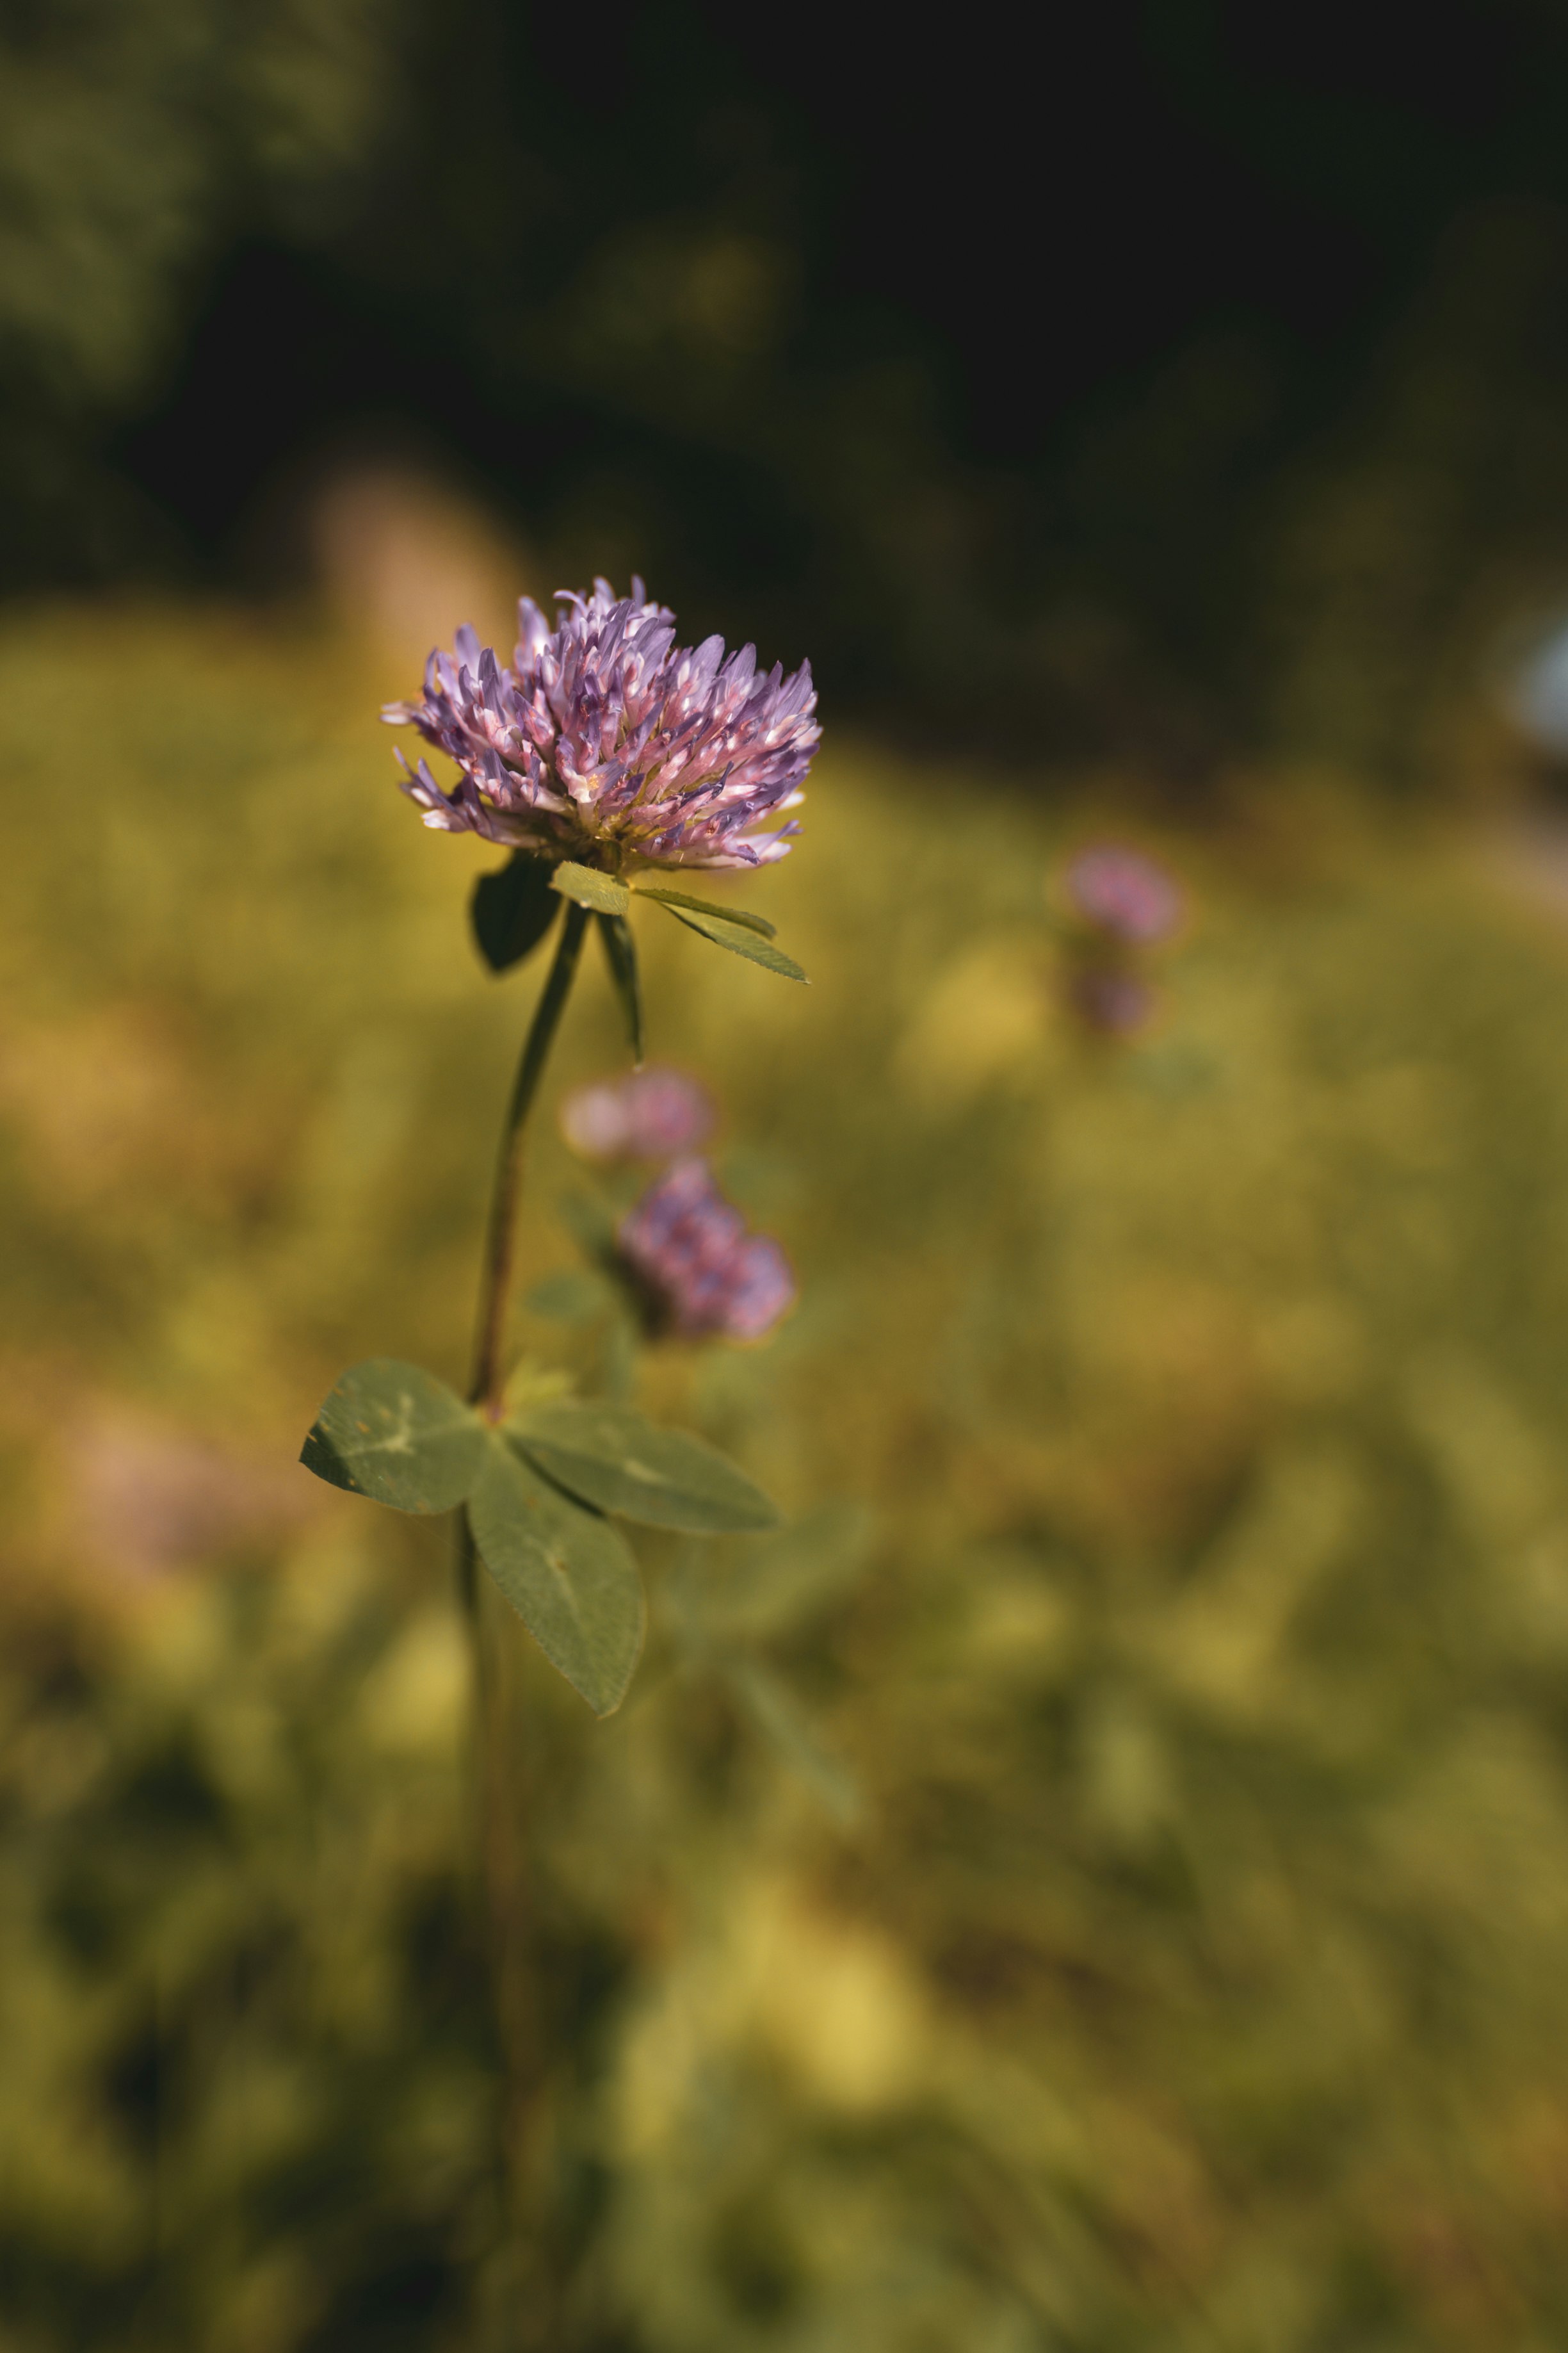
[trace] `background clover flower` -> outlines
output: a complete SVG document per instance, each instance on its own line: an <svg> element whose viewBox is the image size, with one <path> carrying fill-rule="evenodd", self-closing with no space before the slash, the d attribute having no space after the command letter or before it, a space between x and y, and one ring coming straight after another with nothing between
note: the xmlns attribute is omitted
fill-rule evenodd
<svg viewBox="0 0 1568 2353"><path fill-rule="evenodd" d="M676 646L674 615L647 599L640 579L622 600L599 578L589 596L562 591L554 630L529 597L519 601L519 638L510 669L467 626L457 632L454 650L430 653L422 699L384 706L387 723L410 725L458 765L458 781L446 791L421 756L403 784L429 825L615 871L638 867L752 868L785 855L797 823L771 823L795 806L820 733L809 663L785 678L781 665L759 674L752 644L729 656L717 635L694 649Z"/></svg>
<svg viewBox="0 0 1568 2353"><path fill-rule="evenodd" d="M748 1232L742 1213L723 1197L704 1160L689 1159L676 1164L650 1187L617 1228L617 1243L624 1261L649 1299L656 1321L689 1338L711 1334L746 1341L763 1336L792 1304L797 1293L794 1276L781 1247L770 1237Z"/></svg>
<svg viewBox="0 0 1568 2353"><path fill-rule="evenodd" d="M1109 843L1082 849L1070 862L1065 878L1068 894L1078 913L1100 929L1124 941L1147 944L1164 938L1176 927L1183 911L1183 894L1177 882L1161 864L1142 853Z"/></svg>
<svg viewBox="0 0 1568 2353"><path fill-rule="evenodd" d="M716 1123L716 1108L707 1089L685 1073L668 1067L650 1066L615 1081L598 1082L574 1089L561 1104L560 1125L567 1143L584 1157L599 1161L624 1158L670 1159L691 1153L709 1141Z"/></svg>
<svg viewBox="0 0 1568 2353"><path fill-rule="evenodd" d="M1156 1009L1158 1001L1152 987L1138 974L1092 966L1073 976L1069 992L1073 1007L1089 1029L1118 1036L1131 1036L1149 1024Z"/></svg>

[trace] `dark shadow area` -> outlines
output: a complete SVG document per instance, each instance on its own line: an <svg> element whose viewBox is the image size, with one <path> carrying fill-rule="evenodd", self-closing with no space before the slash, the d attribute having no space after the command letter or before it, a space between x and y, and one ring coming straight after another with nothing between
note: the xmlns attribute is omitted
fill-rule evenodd
<svg viewBox="0 0 1568 2353"><path fill-rule="evenodd" d="M1560 326L1567 290L1568 26L1540 5L1335 7L1308 22L1208 0L1044 12L1021 32L994 18L928 40L810 6L778 23L702 4L616 0L593 24L497 0L318 11L313 43L260 10L252 48L216 40L200 0L179 9L11 11L10 47L42 102L11 166L15 245L0 258L0 317L11 313L5 500L11 587L171 575L274 585L290 572L287 508L321 466L365 446L415 448L478 489L551 567L642 569L683 614L814 656L833 700L921 740L1026 742L1026 760L1124 753L1190 781L1281 722L1279 637L1295 512L1387 439L1380 396L1493 351L1466 390L1468 432L1444 462L1459 494L1526 388L1568 394ZM86 111L94 115L94 176L39 223ZM1561 480L1529 501L1531 546L1568 543ZM1491 315L1452 294L1480 237ZM1487 533L1506 549L1525 522L1489 500ZM1435 659L1438 624L1412 617L1415 657Z"/></svg>

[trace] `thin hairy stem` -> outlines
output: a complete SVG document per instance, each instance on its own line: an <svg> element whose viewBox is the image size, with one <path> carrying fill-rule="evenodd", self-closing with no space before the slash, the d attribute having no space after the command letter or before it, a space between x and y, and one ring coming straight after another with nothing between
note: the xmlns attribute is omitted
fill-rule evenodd
<svg viewBox="0 0 1568 2353"><path fill-rule="evenodd" d="M472 1645L474 1739L471 1763L479 1833L477 1860L483 1894L483 1929L502 2078L496 2124L502 2271L510 2276L519 2218L515 2211L526 2110L535 2070L524 1954L519 1924L525 1862L519 1851L510 1798L507 1678L479 1588L478 1558L466 1511L458 1525L458 1585ZM587 910L569 902L549 973L527 1033L506 1111L498 1155L483 1255L469 1399L490 1419L500 1419L504 1381L504 1346L513 1269L527 1123L574 977L588 919ZM513 2344L516 2324L505 2316L513 2299L503 2295L497 2346Z"/></svg>
<svg viewBox="0 0 1568 2353"><path fill-rule="evenodd" d="M503 1345L514 1257L517 1212L523 1163L526 1123L575 974L589 913L584 908L569 902L554 957L524 1043L503 1126L484 1250L474 1363L468 1398L491 1419L500 1419L503 1377Z"/></svg>

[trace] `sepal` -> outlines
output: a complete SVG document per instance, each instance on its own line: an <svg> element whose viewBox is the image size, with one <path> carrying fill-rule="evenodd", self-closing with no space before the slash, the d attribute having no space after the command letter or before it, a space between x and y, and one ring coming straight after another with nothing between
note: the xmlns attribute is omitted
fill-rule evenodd
<svg viewBox="0 0 1568 2353"><path fill-rule="evenodd" d="M626 884L605 872L567 860L556 866L549 885L554 892L595 913L625 917L630 905L631 893Z"/></svg>

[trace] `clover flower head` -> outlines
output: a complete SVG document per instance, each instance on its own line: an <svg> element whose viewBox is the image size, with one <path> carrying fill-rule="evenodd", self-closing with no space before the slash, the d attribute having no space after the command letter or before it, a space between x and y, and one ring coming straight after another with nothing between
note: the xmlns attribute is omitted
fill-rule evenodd
<svg viewBox="0 0 1568 2353"><path fill-rule="evenodd" d="M652 1185L616 1229L621 1259L649 1301L655 1322L689 1337L715 1335L748 1341L764 1335L792 1304L797 1293L794 1276L781 1247L769 1237L748 1232L742 1214L721 1192L705 1161L689 1158L674 1165Z"/></svg>
<svg viewBox="0 0 1568 2353"><path fill-rule="evenodd" d="M670 1159L693 1152L708 1142L717 1120L712 1098L699 1082L670 1067L650 1066L616 1080L579 1087L565 1097L559 1119L567 1144L581 1155L591 1160Z"/></svg>
<svg viewBox="0 0 1568 2353"><path fill-rule="evenodd" d="M616 871L643 867L738 868L766 864L786 855L798 823L776 821L795 806L820 733L809 664L785 678L781 665L759 673L752 645L728 656L717 635L693 649L677 646L674 615L647 599L640 579L623 600L600 578L589 595L561 591L554 630L530 598L521 598L513 663L505 669L468 626L457 631L454 650L430 653L422 698L384 706L387 723L410 726L458 765L458 779L445 790L423 757L404 774L403 787L425 812L425 824Z"/></svg>
<svg viewBox="0 0 1568 2353"><path fill-rule="evenodd" d="M1179 885L1162 865L1142 852L1112 844L1099 844L1081 850L1071 861L1065 876L1068 894L1079 914L1105 933L1129 943L1151 944L1167 936L1180 922L1184 900Z"/></svg>

